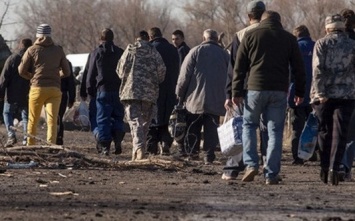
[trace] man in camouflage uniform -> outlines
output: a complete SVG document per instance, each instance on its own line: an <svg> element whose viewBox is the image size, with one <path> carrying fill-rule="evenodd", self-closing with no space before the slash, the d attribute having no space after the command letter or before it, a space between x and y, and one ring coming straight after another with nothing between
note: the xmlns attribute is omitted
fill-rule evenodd
<svg viewBox="0 0 355 221"><path fill-rule="evenodd" d="M143 159L146 146L148 130L153 114L153 107L157 102L159 91L159 84L164 81L166 69L162 58L154 46L149 43L148 33L144 31L141 31L135 44L128 45L119 62L116 70L119 77L122 81L120 88L120 95L121 101L125 107L126 117L130 127L133 140L132 160L138 160Z"/></svg>
<svg viewBox="0 0 355 221"><path fill-rule="evenodd" d="M347 133L349 126L350 118L355 105L355 41L349 38L345 32L345 24L341 15L336 15L328 16L325 21L326 36L318 40L315 45L312 65L313 67L313 79L311 91L311 101L316 112L317 117L319 121L319 131L318 138L321 160L321 171L320 178L324 183L328 183L328 173L332 185L338 185L339 179L339 167L345 150L347 139Z"/></svg>

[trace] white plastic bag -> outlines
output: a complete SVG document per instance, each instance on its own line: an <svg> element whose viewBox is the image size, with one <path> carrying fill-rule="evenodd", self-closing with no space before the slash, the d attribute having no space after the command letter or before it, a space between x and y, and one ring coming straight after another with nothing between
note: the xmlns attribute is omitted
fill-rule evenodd
<svg viewBox="0 0 355 221"><path fill-rule="evenodd" d="M234 156L239 154L243 151L242 140L242 131L243 117L240 115L233 116L229 111L227 111L224 120L223 124L217 128L220 145L221 149L221 153L227 156Z"/></svg>
<svg viewBox="0 0 355 221"><path fill-rule="evenodd" d="M73 120L74 124L78 126L87 127L91 126L90 125L89 115L89 111L87 103L84 101L80 101L80 102L79 106L75 109Z"/></svg>

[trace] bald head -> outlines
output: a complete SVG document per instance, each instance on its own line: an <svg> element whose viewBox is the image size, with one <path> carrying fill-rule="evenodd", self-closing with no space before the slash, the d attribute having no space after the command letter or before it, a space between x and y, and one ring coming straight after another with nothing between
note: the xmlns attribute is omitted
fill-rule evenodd
<svg viewBox="0 0 355 221"><path fill-rule="evenodd" d="M281 22L281 17L279 13L275 11L267 10L269 11L265 11L262 15L261 20L269 19L274 20Z"/></svg>
<svg viewBox="0 0 355 221"><path fill-rule="evenodd" d="M203 40L206 41L213 41L218 42L218 35L216 31L211 29L208 29L204 31L203 34Z"/></svg>

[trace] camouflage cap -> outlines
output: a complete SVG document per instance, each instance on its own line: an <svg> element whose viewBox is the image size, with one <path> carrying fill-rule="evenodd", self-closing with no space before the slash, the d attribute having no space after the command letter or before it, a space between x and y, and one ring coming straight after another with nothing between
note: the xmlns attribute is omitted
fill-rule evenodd
<svg viewBox="0 0 355 221"><path fill-rule="evenodd" d="M336 15L327 16L325 20L325 28L331 28L340 29L345 28L345 24L344 20L342 16L338 14L334 14Z"/></svg>

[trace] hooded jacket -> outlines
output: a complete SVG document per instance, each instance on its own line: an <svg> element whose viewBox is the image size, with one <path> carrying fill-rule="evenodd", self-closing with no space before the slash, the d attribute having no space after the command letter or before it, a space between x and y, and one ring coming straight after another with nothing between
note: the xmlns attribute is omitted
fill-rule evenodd
<svg viewBox="0 0 355 221"><path fill-rule="evenodd" d="M70 67L63 50L60 46L55 45L51 37L42 37L36 39L35 44L28 49L23 56L20 64L18 69L20 76L26 79L30 80L32 87L54 87L61 88L61 78L70 76Z"/></svg>
<svg viewBox="0 0 355 221"><path fill-rule="evenodd" d="M118 62L123 53L123 49L118 47L111 41L107 41L102 43L99 47L94 50L90 56L90 61L87 75L86 84L88 94L92 96L96 96L96 91L102 91L109 92L118 91L120 86L121 81L120 80L116 73L116 70Z"/></svg>
<svg viewBox="0 0 355 221"><path fill-rule="evenodd" d="M24 54L26 49L22 49L17 52L13 53L6 61L0 77L0 98L4 99L8 103L13 104L17 103L21 107L28 107L28 96L30 85L30 81L23 78L19 75L18 71L18 67L21 61L21 59Z"/></svg>
<svg viewBox="0 0 355 221"><path fill-rule="evenodd" d="M159 84L164 81L166 70L163 60L157 50L147 41L138 41L134 44L128 45L121 58L117 66L116 72L121 80L120 93L120 97L121 101L128 100L136 100L150 102L154 104L157 102L159 91Z"/></svg>

